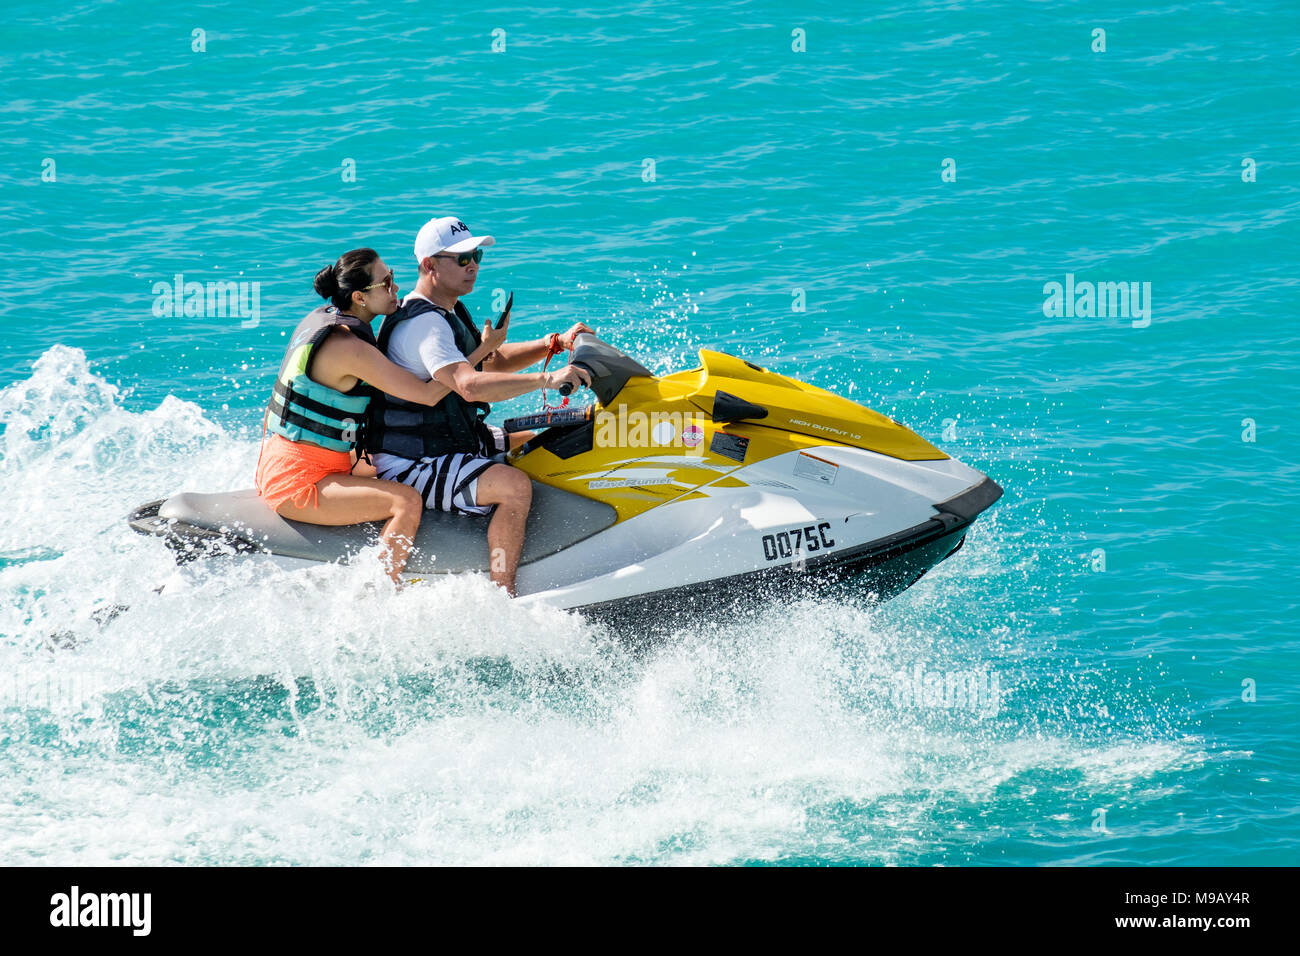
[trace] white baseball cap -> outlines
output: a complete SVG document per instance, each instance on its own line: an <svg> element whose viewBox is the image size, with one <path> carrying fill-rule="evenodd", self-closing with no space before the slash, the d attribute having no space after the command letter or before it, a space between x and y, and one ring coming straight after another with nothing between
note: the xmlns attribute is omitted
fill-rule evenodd
<svg viewBox="0 0 1300 956"><path fill-rule="evenodd" d="M480 246L486 247L493 245L495 241L492 236L474 236L463 222L458 217L448 216L429 220L419 231L415 240L414 251L417 262L422 262L426 258L442 252L459 253L470 251Z"/></svg>

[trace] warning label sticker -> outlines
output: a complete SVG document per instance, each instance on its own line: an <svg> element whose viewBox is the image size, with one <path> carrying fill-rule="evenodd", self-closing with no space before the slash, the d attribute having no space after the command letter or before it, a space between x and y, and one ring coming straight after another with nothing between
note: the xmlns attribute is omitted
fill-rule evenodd
<svg viewBox="0 0 1300 956"><path fill-rule="evenodd" d="M715 432L709 447L710 452L742 463L746 456L749 441L746 437L720 432Z"/></svg>
<svg viewBox="0 0 1300 956"><path fill-rule="evenodd" d="M796 460L794 468L794 475L827 485L833 485L837 475L839 466L827 460L805 453L801 452Z"/></svg>

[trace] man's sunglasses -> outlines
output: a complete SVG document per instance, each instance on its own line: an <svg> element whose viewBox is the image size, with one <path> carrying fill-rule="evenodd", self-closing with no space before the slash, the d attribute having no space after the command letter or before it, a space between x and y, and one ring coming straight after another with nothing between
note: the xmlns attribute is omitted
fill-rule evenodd
<svg viewBox="0 0 1300 956"><path fill-rule="evenodd" d="M381 286L385 287L390 291L394 291L394 273L391 269L385 278L380 281L362 288L357 291L367 292L373 289Z"/></svg>
<svg viewBox="0 0 1300 956"><path fill-rule="evenodd" d="M471 261L477 263L481 261L483 254L482 247L478 247L468 252L463 252L457 255L448 255L442 254L434 255L432 258L454 259L458 266L464 267L468 266Z"/></svg>

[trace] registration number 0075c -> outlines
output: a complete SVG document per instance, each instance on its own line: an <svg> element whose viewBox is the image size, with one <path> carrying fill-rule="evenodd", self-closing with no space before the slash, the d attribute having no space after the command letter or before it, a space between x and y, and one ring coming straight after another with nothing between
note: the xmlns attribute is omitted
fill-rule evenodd
<svg viewBox="0 0 1300 956"><path fill-rule="evenodd" d="M834 547L835 541L827 534L831 527L830 522L823 522L818 524L795 528L763 536L762 541L765 559L773 562L782 558L791 558L800 553L811 553Z"/></svg>

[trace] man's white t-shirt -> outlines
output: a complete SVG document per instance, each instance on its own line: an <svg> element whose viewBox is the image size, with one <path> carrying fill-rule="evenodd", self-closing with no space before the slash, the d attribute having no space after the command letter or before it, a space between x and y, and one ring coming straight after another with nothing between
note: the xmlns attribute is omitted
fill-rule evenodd
<svg viewBox="0 0 1300 956"><path fill-rule="evenodd" d="M402 322L389 338L387 355L390 361L426 381L431 380L439 369L468 360L457 348L450 324L439 312L431 310ZM372 460L381 475L410 462L400 457L385 453L375 453ZM430 300L412 291L404 298L403 305L413 299Z"/></svg>
<svg viewBox="0 0 1300 956"><path fill-rule="evenodd" d="M457 348L451 326L439 312L432 310L403 321L394 332L388 342L388 359L426 381L432 379L437 371L447 366L468 360ZM403 305L414 299L430 300L412 291L404 298Z"/></svg>

